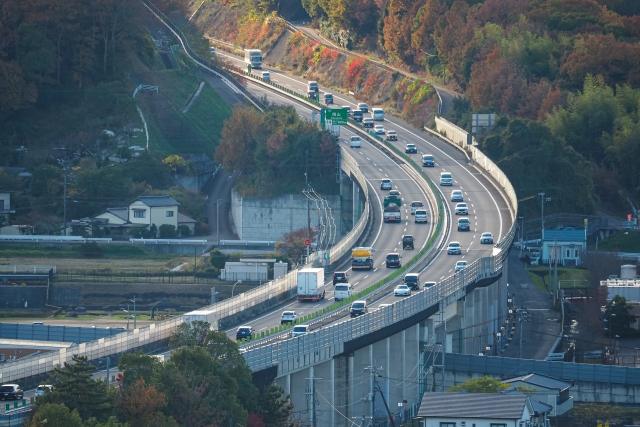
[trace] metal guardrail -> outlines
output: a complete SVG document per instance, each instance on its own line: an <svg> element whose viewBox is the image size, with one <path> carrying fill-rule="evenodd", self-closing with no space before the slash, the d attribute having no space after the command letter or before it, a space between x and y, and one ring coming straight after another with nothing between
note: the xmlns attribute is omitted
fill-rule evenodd
<svg viewBox="0 0 640 427"><path fill-rule="evenodd" d="M240 93L256 107L262 112L266 107L262 102L250 93L246 87L245 87L232 76L227 71L220 67L212 64L198 56L190 47L186 38L180 29L163 13L149 0L140 0L179 40L184 50L193 61L201 67L219 76L223 81L226 84L236 92Z"/></svg>
<svg viewBox="0 0 640 427"><path fill-rule="evenodd" d="M78 236L62 236L40 235L0 235L0 241L27 242L47 242L70 243L84 243L88 242L109 243L113 242L111 238L85 238Z"/></svg>
<svg viewBox="0 0 640 427"><path fill-rule="evenodd" d="M56 275L56 266L49 266L27 265L0 265L0 273L10 273L17 274L15 273L44 274L48 274L53 268L53 274Z"/></svg>

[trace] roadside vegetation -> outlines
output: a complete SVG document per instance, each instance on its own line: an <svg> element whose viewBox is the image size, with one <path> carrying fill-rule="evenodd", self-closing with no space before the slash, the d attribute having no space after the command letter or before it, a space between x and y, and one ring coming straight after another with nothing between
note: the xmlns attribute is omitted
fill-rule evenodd
<svg viewBox="0 0 640 427"><path fill-rule="evenodd" d="M195 322L181 325L170 339L170 346L174 351L166 362L161 362L156 357L140 353L122 354L118 362L118 370L122 372L122 379L108 388L105 381L92 379L90 374L95 368L87 363L86 357L75 355L72 362L56 368L46 383L55 385L53 390L36 399L36 411L27 426L34 427L44 424L73 427L163 427L227 425L285 427L294 408L282 388L272 383L259 390L252 383L251 371L235 343L227 338L223 332L211 331L207 322Z"/></svg>
<svg viewBox="0 0 640 427"><path fill-rule="evenodd" d="M320 130L316 123L301 120L293 107L271 106L263 114L253 108L239 107L234 109L233 114L224 124L221 141L215 152L215 160L222 165L225 170L241 172L234 189L244 197L262 197L266 198L289 193L299 193L305 189L305 173L310 186L320 194L337 194L339 187L335 180L336 155L339 151L339 147L329 132Z"/></svg>

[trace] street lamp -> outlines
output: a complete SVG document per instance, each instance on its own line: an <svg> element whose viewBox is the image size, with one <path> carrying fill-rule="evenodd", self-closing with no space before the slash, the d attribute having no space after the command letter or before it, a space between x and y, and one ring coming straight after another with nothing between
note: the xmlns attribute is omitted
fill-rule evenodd
<svg viewBox="0 0 640 427"><path fill-rule="evenodd" d="M233 285L232 289L232 293L231 297L233 297L234 293L235 286L240 283L243 283L241 282L243 281L239 280Z"/></svg>
<svg viewBox="0 0 640 427"><path fill-rule="evenodd" d="M134 303L134 329L136 329L137 318L136 307L136 295L134 295L134 299L132 300L128 300Z"/></svg>

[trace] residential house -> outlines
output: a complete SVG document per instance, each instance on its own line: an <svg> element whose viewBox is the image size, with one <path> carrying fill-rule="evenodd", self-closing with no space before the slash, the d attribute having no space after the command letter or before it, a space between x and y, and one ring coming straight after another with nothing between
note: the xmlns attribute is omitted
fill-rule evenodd
<svg viewBox="0 0 640 427"><path fill-rule="evenodd" d="M417 417L423 421L425 427L526 427L530 427L533 411L528 397L523 394L459 393L438 392L424 394Z"/></svg>
<svg viewBox="0 0 640 427"><path fill-rule="evenodd" d="M169 196L140 196L127 206L110 208L90 218L85 218L71 223L75 227L84 227L90 235L91 226L95 225L105 231L106 237L118 238L125 237L128 230L138 228L151 229L153 224L159 230L160 226L167 224L173 225L178 232L180 225L186 225L190 230L192 235L195 230L196 221L178 212L179 203Z"/></svg>
<svg viewBox="0 0 640 427"><path fill-rule="evenodd" d="M586 250L587 236L587 230L583 229L579 230L566 228L561 230L543 230L541 257L543 263L547 264L550 262L559 264L565 266L575 266L580 264L580 256L582 251Z"/></svg>
<svg viewBox="0 0 640 427"><path fill-rule="evenodd" d="M0 215L4 216L6 221L10 220L9 219L9 215L16 212L13 210L11 210L11 191L0 191ZM0 224L1 227L5 224Z"/></svg>
<svg viewBox="0 0 640 427"><path fill-rule="evenodd" d="M525 387L532 392L527 391L527 394L533 398L549 405L553 408L550 416L557 416L565 414L573 408L573 397L569 395L569 389L574 384L536 373L526 375L504 380L502 382L510 385L515 388L520 387Z"/></svg>

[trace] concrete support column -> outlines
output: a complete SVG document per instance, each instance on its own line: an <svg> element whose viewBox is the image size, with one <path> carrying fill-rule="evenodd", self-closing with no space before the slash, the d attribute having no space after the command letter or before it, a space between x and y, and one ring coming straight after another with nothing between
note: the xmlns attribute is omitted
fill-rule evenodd
<svg viewBox="0 0 640 427"><path fill-rule="evenodd" d="M315 382L316 398L316 425L319 426L329 425L334 426L336 422L336 409L335 411L336 403L335 358L315 365L315 372L316 378Z"/></svg>
<svg viewBox="0 0 640 427"><path fill-rule="evenodd" d="M309 404L308 419L308 425L314 427L315 425L314 421L314 416L316 409L316 405L317 397L315 394L315 389L313 385L315 370L314 364L308 368L307 387L307 391L306 391Z"/></svg>
<svg viewBox="0 0 640 427"><path fill-rule="evenodd" d="M354 183L352 186L353 190L352 196L353 204L353 223L352 227L355 227L359 219L360 215L359 209L360 201L360 190L359 186Z"/></svg>

